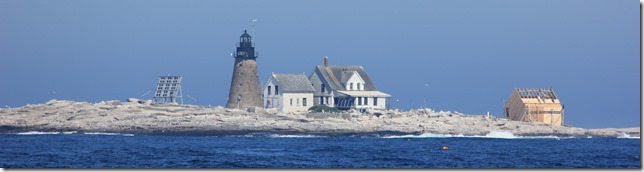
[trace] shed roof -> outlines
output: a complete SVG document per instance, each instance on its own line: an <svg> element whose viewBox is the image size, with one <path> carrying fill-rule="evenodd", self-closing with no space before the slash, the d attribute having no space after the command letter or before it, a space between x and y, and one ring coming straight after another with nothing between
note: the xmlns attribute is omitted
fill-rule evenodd
<svg viewBox="0 0 644 172"><path fill-rule="evenodd" d="M522 88L518 88L514 90L516 91L515 92L524 103L559 103L559 102L558 98L554 92L554 90L550 88L548 89L532 89ZM546 100L551 100L549 101L544 101Z"/></svg>
<svg viewBox="0 0 644 172"><path fill-rule="evenodd" d="M556 95L554 94L554 90L552 89L528 89L522 88L524 89L519 88L517 89L515 89L521 98L533 98L552 99L557 99Z"/></svg>
<svg viewBox="0 0 644 172"><path fill-rule="evenodd" d="M315 90L312 85L310 81L308 79L304 74L274 74L272 75L275 79L277 84L280 88L282 92L315 92Z"/></svg>

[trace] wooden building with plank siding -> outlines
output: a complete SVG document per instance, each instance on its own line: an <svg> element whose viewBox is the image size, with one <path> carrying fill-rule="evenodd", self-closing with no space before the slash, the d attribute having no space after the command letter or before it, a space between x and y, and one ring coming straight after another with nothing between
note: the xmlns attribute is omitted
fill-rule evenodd
<svg viewBox="0 0 644 172"><path fill-rule="evenodd" d="M515 89L506 103L504 111L505 117L511 120L530 122L539 122L559 126L563 126L564 116L564 109L553 89Z"/></svg>

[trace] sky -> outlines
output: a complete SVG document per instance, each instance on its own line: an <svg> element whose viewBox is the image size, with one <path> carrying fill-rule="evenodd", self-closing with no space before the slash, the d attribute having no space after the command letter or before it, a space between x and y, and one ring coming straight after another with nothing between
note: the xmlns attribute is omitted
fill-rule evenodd
<svg viewBox="0 0 644 172"><path fill-rule="evenodd" d="M378 89L392 95L390 105L404 110L425 106L436 110L455 111L470 114L490 114L501 117L504 104L515 88L553 88L565 107L565 123L584 128L640 127L641 116L640 2L632 0L414 0L323 0L301 1L295 0L255 1L223 0L214 1L204 0L98 0L94 1L76 0L0 0L0 71L3 75L0 85L0 107L13 107L43 103L53 99L94 102L132 98L152 99L152 93L160 75L183 75L183 91L185 104L224 106L227 100L234 60L230 55L245 28L253 36L259 56L257 60L260 82L265 83L271 73L304 73L308 76L328 55L330 65L362 65Z"/></svg>

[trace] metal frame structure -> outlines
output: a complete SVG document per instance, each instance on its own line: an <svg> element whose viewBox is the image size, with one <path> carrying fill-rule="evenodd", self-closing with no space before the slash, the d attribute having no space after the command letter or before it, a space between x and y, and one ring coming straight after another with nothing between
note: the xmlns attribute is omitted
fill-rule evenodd
<svg viewBox="0 0 644 172"><path fill-rule="evenodd" d="M154 98L156 102L168 103L177 103L178 100L180 100L182 105L183 103L181 83L182 77L180 76L173 76L167 75L169 76L160 76L154 96Z"/></svg>

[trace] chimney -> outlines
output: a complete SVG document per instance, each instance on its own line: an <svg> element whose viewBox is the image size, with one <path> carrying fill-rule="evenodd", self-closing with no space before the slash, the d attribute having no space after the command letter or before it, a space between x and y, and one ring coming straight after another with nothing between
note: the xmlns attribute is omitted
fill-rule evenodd
<svg viewBox="0 0 644 172"><path fill-rule="evenodd" d="M328 67L328 56L325 56L324 61L324 66L327 67Z"/></svg>

